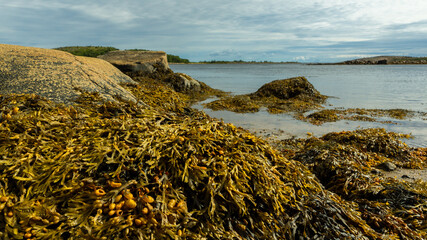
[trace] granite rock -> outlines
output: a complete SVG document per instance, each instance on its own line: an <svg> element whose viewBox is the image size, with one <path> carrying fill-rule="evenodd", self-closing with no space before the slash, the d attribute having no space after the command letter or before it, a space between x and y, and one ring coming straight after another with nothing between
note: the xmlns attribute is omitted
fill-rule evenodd
<svg viewBox="0 0 427 240"><path fill-rule="evenodd" d="M124 100L136 102L136 98L129 92L119 85L123 84L136 83L132 79L121 72L109 63L101 59L75 56L62 51L12 45L0 44L0 94L4 95L11 94L36 94L56 102L70 104L83 92L97 92L103 99L113 101L118 97Z"/></svg>

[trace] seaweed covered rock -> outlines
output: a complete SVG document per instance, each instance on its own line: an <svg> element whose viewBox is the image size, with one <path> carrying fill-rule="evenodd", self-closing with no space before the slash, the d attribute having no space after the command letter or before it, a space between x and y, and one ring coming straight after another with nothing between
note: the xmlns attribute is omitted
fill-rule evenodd
<svg viewBox="0 0 427 240"><path fill-rule="evenodd" d="M386 131L382 129L364 129L360 130L325 134L321 139L313 137L309 139L287 140L281 142L283 153L292 159L299 161L309 168L326 188L346 199L357 203L363 219L380 234L388 233L402 239L425 239L427 235L426 231L427 217L427 182L420 180L411 183L401 180L385 177L375 168L381 164L388 163L401 167L418 169L427 167L427 148L412 149L398 139L410 136Z"/></svg>
<svg viewBox="0 0 427 240"><path fill-rule="evenodd" d="M276 80L269 83L265 84L254 93L249 95L253 98L267 98L274 97L282 100L295 99L313 102L322 103L326 100L326 96L320 94L308 80L304 77L296 77L292 78L280 80Z"/></svg>
<svg viewBox="0 0 427 240"><path fill-rule="evenodd" d="M314 109L321 108L321 104L325 102L327 96L322 95L309 83L305 77L297 77L287 79L274 81L264 85L254 93L243 95L231 96L227 96L215 101L205 104L206 107L215 110L227 110L244 113L245 112L254 112L258 111L260 107L266 107L270 113L276 113L291 112L302 113ZM241 99L245 99L245 103L242 103Z"/></svg>
<svg viewBox="0 0 427 240"><path fill-rule="evenodd" d="M190 114L166 113L154 107L146 107L129 103L106 102L102 105L94 104L97 95L83 96L78 104L72 107L56 104L35 95L1 96L0 106L1 114L6 117L0 120L0 234L0 238L11 239L35 238L40 239L264 239L317 239L381 239L379 235L362 220L353 203L344 201L336 195L325 190L311 173L302 164L285 158L263 140L240 128L212 119L200 112L195 111Z"/></svg>
<svg viewBox="0 0 427 240"><path fill-rule="evenodd" d="M167 73L161 74L149 74L131 73L127 73L133 79L141 84L150 83L150 84L154 83L154 85L164 85L170 88L177 93L181 93L189 97L191 102L196 101L203 100L209 97L214 96L219 96L224 95L224 92L220 90L212 88L206 84L195 79L185 74L181 73L174 73L171 69Z"/></svg>
<svg viewBox="0 0 427 240"><path fill-rule="evenodd" d="M76 56L62 51L18 46L12 45L0 44L0 94L25 93L36 94L47 98L56 102L69 103L79 97L82 91L91 92L97 92L103 98L107 100L114 101L117 97L129 101L137 102L135 97L129 92L120 86L120 84L131 83L135 83L134 81L107 62L100 59Z"/></svg>
<svg viewBox="0 0 427 240"><path fill-rule="evenodd" d="M172 74L166 78L165 79L164 81L168 83L178 92L189 93L202 91L202 88L205 87L203 83L198 81L194 79L190 76L186 74L180 73L174 73L176 74Z"/></svg>
<svg viewBox="0 0 427 240"><path fill-rule="evenodd" d="M103 55L97 57L109 62L118 68L124 73L134 79L136 79L141 82L155 80L161 83L164 83L173 88L177 92L189 95L196 100L203 99L213 95L222 94L222 91L213 89L204 83L197 80L183 73L174 73L169 67L166 53L161 51L128 50L124 51L118 50L120 51L111 51Z"/></svg>

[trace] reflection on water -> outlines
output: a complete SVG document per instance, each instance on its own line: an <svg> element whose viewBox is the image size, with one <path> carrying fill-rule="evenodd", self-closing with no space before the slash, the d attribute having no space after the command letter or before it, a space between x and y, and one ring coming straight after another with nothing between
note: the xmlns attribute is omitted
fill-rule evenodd
<svg viewBox="0 0 427 240"><path fill-rule="evenodd" d="M334 65L269 64L208 64L204 65L170 65L175 72L183 72L213 87L236 94L243 94L256 91L262 85L273 80L299 76L304 76L323 94L336 97L328 100L332 107L359 108L379 108L384 109L401 108L427 112L427 65L388 65L374 66L354 65L350 66ZM266 129L283 131L285 136L292 136L303 137L309 132L319 136L332 131L353 130L360 128L381 127L391 131L413 134L414 138L406 141L410 145L427 147L427 123L426 119L393 120L396 124L384 124L376 122L342 121L315 126L308 123L296 120L292 116L285 114L272 115L264 110L254 113L241 114L225 111L214 111L206 109L199 104L193 107L202 109L211 116L248 129L257 130Z"/></svg>

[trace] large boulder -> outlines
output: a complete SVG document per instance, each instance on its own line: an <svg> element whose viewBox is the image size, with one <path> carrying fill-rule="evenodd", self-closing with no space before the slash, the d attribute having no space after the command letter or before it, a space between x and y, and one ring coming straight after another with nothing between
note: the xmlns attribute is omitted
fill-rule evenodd
<svg viewBox="0 0 427 240"><path fill-rule="evenodd" d="M157 72L161 72L161 73L170 71L170 69L167 60L167 56L165 52L161 51L141 51L127 50L123 51L121 50L109 52L103 55L98 56L98 58L105 60L109 62L118 68L125 73L134 72L148 74L152 74Z"/></svg>
<svg viewBox="0 0 427 240"><path fill-rule="evenodd" d="M114 101L117 96L124 100L136 102L136 98L129 92L120 86L120 84L135 83L132 79L121 72L109 63L101 59L75 56L66 52L55 50L0 44L0 94L19 94L26 93L39 95L53 101L68 104L80 96L81 92L97 92L103 99Z"/></svg>

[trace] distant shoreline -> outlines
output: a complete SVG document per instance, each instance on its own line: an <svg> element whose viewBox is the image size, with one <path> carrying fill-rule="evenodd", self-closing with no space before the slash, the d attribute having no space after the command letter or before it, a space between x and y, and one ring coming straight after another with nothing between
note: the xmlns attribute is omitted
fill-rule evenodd
<svg viewBox="0 0 427 240"><path fill-rule="evenodd" d="M209 61L196 62L182 63L177 63L169 62L169 64L294 64L317 65L414 65L427 64L427 57L414 57L392 56L377 56L375 57L363 58L331 63L321 63L323 62L315 63L289 62L273 62L261 61L257 62L237 61L215 61L217 60Z"/></svg>
<svg viewBox="0 0 427 240"><path fill-rule="evenodd" d="M399 63L379 64L361 64L341 63L311 63L291 62L275 62L261 63L263 62L257 63L246 62L242 63L201 63L197 62L187 63L176 63L170 62L169 65L206 65L219 64L223 65L228 64L238 65L239 64L244 65L253 64L257 65L278 64L290 64L311 65L427 65L427 63Z"/></svg>
<svg viewBox="0 0 427 240"><path fill-rule="evenodd" d="M167 64L172 65L201 65L220 64L305 64L307 63L293 62L216 62L212 63L208 62L198 62L182 63L178 63L170 62Z"/></svg>

